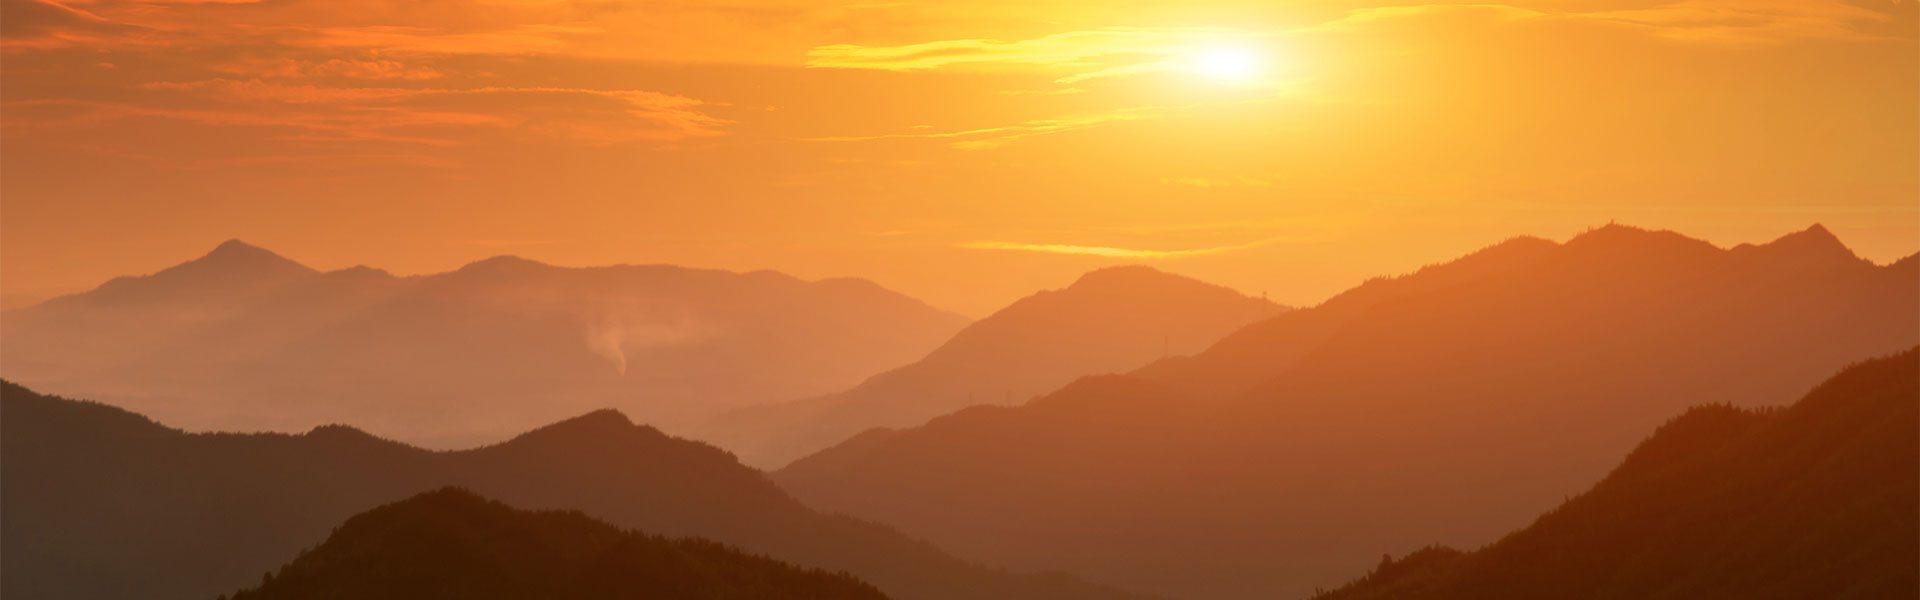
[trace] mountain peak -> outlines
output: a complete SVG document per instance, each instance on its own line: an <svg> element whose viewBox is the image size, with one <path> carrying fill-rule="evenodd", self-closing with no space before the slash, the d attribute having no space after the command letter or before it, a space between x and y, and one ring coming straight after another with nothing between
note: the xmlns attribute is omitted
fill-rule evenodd
<svg viewBox="0 0 1920 600"><path fill-rule="evenodd" d="M1647 229L1610 222L1606 225L1586 231L1569 240L1563 247L1576 253L1642 260L1706 259L1723 251L1709 243L1667 230Z"/></svg>
<svg viewBox="0 0 1920 600"><path fill-rule="evenodd" d="M609 429L623 429L635 427L634 423L625 415L616 409L607 408L596 410L583 415L555 423L552 427Z"/></svg>
<svg viewBox="0 0 1920 600"><path fill-rule="evenodd" d="M1123 265L1097 269L1086 273L1079 277L1068 289L1121 289L1144 285L1163 285L1168 282L1181 281L1187 278L1161 271L1145 265Z"/></svg>
<svg viewBox="0 0 1920 600"><path fill-rule="evenodd" d="M293 270L310 271L307 267L264 248L236 239L230 239L223 242L201 257L180 266L199 264L214 265L231 269Z"/></svg>
<svg viewBox="0 0 1920 600"><path fill-rule="evenodd" d="M1770 242L1758 245L1743 244L1733 250L1742 254L1804 261L1837 262L1861 262L1860 258L1834 234L1821 224L1816 223L1805 229L1784 235Z"/></svg>
<svg viewBox="0 0 1920 600"><path fill-rule="evenodd" d="M329 277L353 279L391 279L396 277L386 270L364 265L356 265L347 268L330 271L323 274Z"/></svg>
<svg viewBox="0 0 1920 600"><path fill-rule="evenodd" d="M1802 247L1844 252L1849 255L1853 254L1838 237L1823 225L1819 223L1814 223L1806 229L1783 236L1770 243L1770 245L1778 245L1783 244Z"/></svg>
<svg viewBox="0 0 1920 600"><path fill-rule="evenodd" d="M470 263L458 269L456 273L492 273L523 272L550 267L550 265L515 255L498 255Z"/></svg>
<svg viewBox="0 0 1920 600"><path fill-rule="evenodd" d="M246 242L236 237L225 241L216 246L208 255L209 256L244 254L271 253L263 248Z"/></svg>
<svg viewBox="0 0 1920 600"><path fill-rule="evenodd" d="M1641 241L1660 237L1677 236L1671 232L1647 229L1610 221L1604 225L1592 228L1575 236L1567 242L1567 245L1592 244L1602 244Z"/></svg>
<svg viewBox="0 0 1920 600"><path fill-rule="evenodd" d="M186 293L199 293L212 287L230 292L255 288L319 273L313 269L263 248L234 239L222 243L203 256L145 276L115 278L85 296L100 299L123 299L158 294L165 296Z"/></svg>
<svg viewBox="0 0 1920 600"><path fill-rule="evenodd" d="M327 424L314 427L303 436L309 439L329 441L336 443L359 443L396 444L357 428L342 424Z"/></svg>
<svg viewBox="0 0 1920 600"><path fill-rule="evenodd" d="M1785 235L1771 242L1767 246L1791 248L1796 250L1841 255L1851 258L1857 257L1837 236L1821 224L1815 223L1806 229Z"/></svg>
<svg viewBox="0 0 1920 600"><path fill-rule="evenodd" d="M620 435L639 429L652 429L638 427L625 414L613 409L600 409L582 415L556 422L522 434L510 440L507 444L525 444L537 440L568 440L595 439Z"/></svg>

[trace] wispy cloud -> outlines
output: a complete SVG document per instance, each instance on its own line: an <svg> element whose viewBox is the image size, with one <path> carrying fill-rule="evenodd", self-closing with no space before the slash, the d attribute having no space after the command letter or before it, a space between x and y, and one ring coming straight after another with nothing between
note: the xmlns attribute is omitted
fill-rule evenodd
<svg viewBox="0 0 1920 600"><path fill-rule="evenodd" d="M1040 119L1004 126L945 131L918 131L869 135L817 137L806 140L820 142L851 142L910 139L945 140L955 149L972 150L996 148L1022 139L1097 126L1108 123L1141 119L1160 107L1144 107L1118 110L1106 113L1053 119Z"/></svg>
<svg viewBox="0 0 1920 600"><path fill-rule="evenodd" d="M999 69L1022 68L1046 70L1057 74L1056 83L1073 84L1095 79L1146 74L1177 69L1195 54L1222 43L1243 43L1261 36L1245 31L1215 28L1107 28L1091 30L1070 31L1022 40L974 39L940 40L893 46L872 46L841 44L818 46L809 52L807 66L817 68L859 69L911 71L951 68Z"/></svg>
<svg viewBox="0 0 1920 600"><path fill-rule="evenodd" d="M221 73L251 78L335 78L373 80L428 80L444 78L446 74L440 70L388 58L369 57L361 58L297 59L293 58L252 58L214 66L213 70Z"/></svg>
<svg viewBox="0 0 1920 600"><path fill-rule="evenodd" d="M1369 27L1420 18L1449 15L1464 15L1482 17L1500 21L1520 21L1547 16L1547 13L1531 9L1499 4L1414 4L1407 5L1372 7L1350 10L1339 18L1295 29L1292 33L1318 33L1363 31Z"/></svg>
<svg viewBox="0 0 1920 600"><path fill-rule="evenodd" d="M594 0L453 0L422 4L353 0L0 0L7 18L0 25L10 75L59 85L13 86L4 104L8 127L74 147L74 138L137 131L164 120L206 126L208 143L183 142L176 145L207 150L208 157L177 151L147 153L186 166L198 160L240 160L236 152L270 160L363 161L395 156L422 157L394 163L443 167L473 157L459 148L532 142L600 147L621 144L659 147L731 133L733 122L714 113L720 104L666 90L555 84L583 78L528 77L542 61L602 55L582 44L600 43L637 12ZM126 156L149 144L137 134L125 134Z"/></svg>
<svg viewBox="0 0 1920 600"><path fill-rule="evenodd" d="M1219 254L1255 248L1281 242L1284 238L1270 238L1247 243L1221 246L1164 250L1104 246L1044 243L1030 243L986 240L965 242L957 245L962 248L986 250L1002 250L1090 256L1108 258L1153 259L1179 258Z"/></svg>
<svg viewBox="0 0 1920 600"><path fill-rule="evenodd" d="M1629 8L1582 10L1570 10L1502 4L1467 3L1421 4L1362 8L1350 11L1340 18L1295 30L1295 33L1351 32L1389 23L1440 16L1469 16L1505 22L1575 22L1624 27L1676 41L1730 45L1766 45L1806 39L1852 40L1878 39L1879 34L1871 33L1865 25L1887 22L1895 18L1892 13L1843 0L1681 0Z"/></svg>
<svg viewBox="0 0 1920 600"><path fill-rule="evenodd" d="M1160 179L1162 184L1204 188L1233 188L1256 187L1273 187L1273 181L1252 177L1243 176L1209 177L1187 176L1185 177L1173 177Z"/></svg>
<svg viewBox="0 0 1920 600"><path fill-rule="evenodd" d="M1116 123L1147 120L1185 111L1212 109L1269 102L1292 95L1282 94L1237 100L1168 105L1155 105L1124 107L1096 113L1024 121L1010 125L947 130L934 129L929 126L917 126L911 131L864 135L808 137L801 141L822 142L861 142L887 140L943 140L953 148L963 150L979 150L996 148L1029 138L1090 128ZM1242 178L1237 182L1242 185L1255 185L1257 180Z"/></svg>
<svg viewBox="0 0 1920 600"><path fill-rule="evenodd" d="M1860 25L1893 20L1891 14L1853 3L1836 0L1684 0L1667 4L1643 8L1572 13L1568 17L1616 24L1642 29L1659 36L1680 41L1731 44L1767 44L1803 39L1859 40L1879 37L1865 31Z"/></svg>
<svg viewBox="0 0 1920 600"><path fill-rule="evenodd" d="M441 146L461 144L466 130L477 128L514 131L534 136L592 144L674 140L719 135L728 121L703 112L704 103L690 98L644 90L514 87L445 88L337 87L263 80L214 79L179 82L151 82L138 87L161 96L147 98L147 102L58 99L19 100L6 103L11 127L89 127L145 117L215 125L252 127L283 131L274 137L287 142L318 143L380 142Z"/></svg>

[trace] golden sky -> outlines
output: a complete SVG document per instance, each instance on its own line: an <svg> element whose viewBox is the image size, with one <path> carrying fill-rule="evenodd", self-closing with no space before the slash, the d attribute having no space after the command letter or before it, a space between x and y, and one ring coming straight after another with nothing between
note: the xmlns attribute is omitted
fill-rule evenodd
<svg viewBox="0 0 1920 600"><path fill-rule="evenodd" d="M563 265L660 262L744 270L773 268L805 277L860 276L972 316L1100 265L1142 262L1292 303L1311 303L1373 275L1405 271L1522 233L1561 238L1609 220L1680 231L1724 244L1762 240L1822 221L1864 256L1884 263L1920 249L1920 57L1913 0L1531 0L1500 4L1426 4L1355 0L1180 2L1003 1L229 0L0 0L0 284L9 305L184 261L236 236L324 269L365 263L405 274L446 270L488 255L515 254Z"/></svg>

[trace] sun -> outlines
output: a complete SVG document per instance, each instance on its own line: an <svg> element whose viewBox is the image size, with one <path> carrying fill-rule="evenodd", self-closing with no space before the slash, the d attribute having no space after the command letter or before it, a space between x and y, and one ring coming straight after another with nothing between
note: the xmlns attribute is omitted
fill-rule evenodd
<svg viewBox="0 0 1920 600"><path fill-rule="evenodd" d="M1240 83L1252 81L1260 76L1264 66L1258 53L1246 48L1221 46L1201 49L1190 58L1189 68L1194 72L1212 79L1225 82Z"/></svg>

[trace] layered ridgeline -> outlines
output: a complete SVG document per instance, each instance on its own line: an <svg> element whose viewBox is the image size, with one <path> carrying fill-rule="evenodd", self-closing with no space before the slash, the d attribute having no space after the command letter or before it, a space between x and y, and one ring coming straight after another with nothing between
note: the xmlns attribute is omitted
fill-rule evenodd
<svg viewBox="0 0 1920 600"><path fill-rule="evenodd" d="M314 600L351 598L363 600L520 600L534 598L623 598L815 600L880 600L887 598L875 588L848 575L801 568L694 537L673 539L620 529L577 512L524 512L453 487L423 494L351 517L322 543L263 580L257 587L234 594L232 600Z"/></svg>
<svg viewBox="0 0 1920 600"><path fill-rule="evenodd" d="M1021 403L1085 375L1128 371L1169 355L1197 352L1240 327L1282 311L1279 306L1221 287L1143 267L1113 267L1088 273L1065 289L1037 292L969 326L920 361L878 375L846 391L797 401L739 409L718 419L702 436L740 455L745 463L774 468L875 427L897 428L918 425L934 417L973 405Z"/></svg>
<svg viewBox="0 0 1920 600"><path fill-rule="evenodd" d="M1775 598L1880 599L1920 597L1920 424L1920 352L1912 351L1849 368L1788 409L1754 411L1722 405L1696 408L1663 426L1600 483L1521 530L1471 554L1434 546L1381 564L1369 576L1317 598L1321 600L1431 600L1521 598L1689 600Z"/></svg>
<svg viewBox="0 0 1920 600"><path fill-rule="evenodd" d="M874 373L920 357L965 325L964 319L860 280L801 281L775 272L736 273L665 266L555 267L509 256L482 260L450 273L402 278L364 267L323 273L235 240L198 259L151 275L116 279L92 291L0 314L2 376L37 389L112 402L189 429L299 431L331 421L353 423L385 436L443 448L495 441L545 423L610 405L656 424L694 422L748 403L778 401L845 388Z"/></svg>
<svg viewBox="0 0 1920 600"><path fill-rule="evenodd" d="M0 597L50 600L103 598L204 599L243 588L324 538L332 528L357 512L444 486L460 486L520 508L576 510L621 527L676 537L701 537L803 567L849 572L896 598L1111 598L1117 595L1061 576L1017 575L964 563L927 544L870 523L811 511L721 450L634 425L616 411L597 412L539 429L495 446L438 453L392 442L343 426L326 426L304 434L189 434L115 407L44 396L8 383L0 387L0 542Z"/></svg>
<svg viewBox="0 0 1920 600"><path fill-rule="evenodd" d="M1560 243L1522 237L1404 277L1372 281L1313 308L1291 311L1242 329L1194 357L1162 361L1131 375L1088 378L1021 406L970 408L909 430L865 434L794 463L774 475L785 488L813 506L887 523L963 556L1001 565L1065 570L1098 582L1171 595L1232 598L1298 595L1343 581L1376 562L1381 550L1433 543L1479 546L1596 481L1652 428L1689 406L1712 402L1749 406L1788 403L1845 364L1920 344L1920 263L1911 258L1884 267L1860 259L1819 226L1763 245L1724 249L1672 233L1608 226Z"/></svg>

